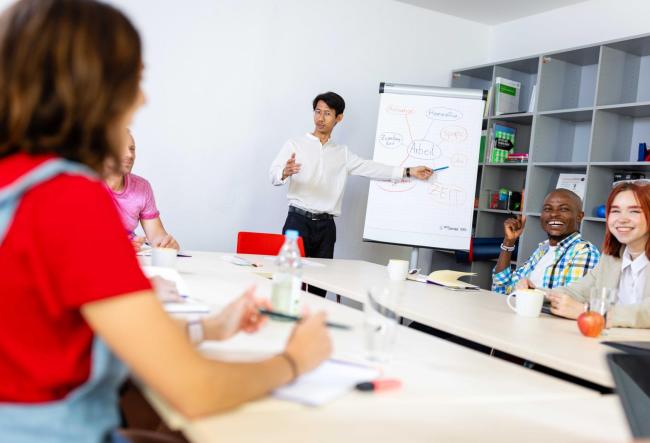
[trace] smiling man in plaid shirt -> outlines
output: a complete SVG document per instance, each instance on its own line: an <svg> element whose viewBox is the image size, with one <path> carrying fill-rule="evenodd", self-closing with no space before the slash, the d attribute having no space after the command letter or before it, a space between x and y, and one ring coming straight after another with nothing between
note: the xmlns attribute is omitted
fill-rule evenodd
<svg viewBox="0 0 650 443"><path fill-rule="evenodd" d="M504 222L505 235L498 261L493 272L492 290L499 293L508 294L516 287L541 288L552 288L566 285L581 278L598 263L600 256L598 249L590 242L582 239L579 230L580 223L584 215L581 198L571 191L564 189L556 189L547 195L544 201L540 219L542 228L548 235L548 240L542 242L525 263L513 272L510 266L510 262L515 243L524 230L526 216L519 216L515 219L509 219Z"/></svg>

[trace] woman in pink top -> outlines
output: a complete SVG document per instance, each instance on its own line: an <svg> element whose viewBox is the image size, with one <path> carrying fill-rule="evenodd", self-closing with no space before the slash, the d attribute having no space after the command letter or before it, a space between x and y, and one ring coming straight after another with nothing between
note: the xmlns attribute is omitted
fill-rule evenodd
<svg viewBox="0 0 650 443"><path fill-rule="evenodd" d="M180 249L178 242L165 230L155 203L153 191L150 184L146 179L131 173L136 156L135 151L135 142L129 131L128 137L129 143L123 155L121 164L114 168L107 168L110 172L106 173L105 183L111 191L120 213L123 224L131 237L137 250L146 239L135 237L135 231L139 223L141 224L148 242L154 247L165 247Z"/></svg>

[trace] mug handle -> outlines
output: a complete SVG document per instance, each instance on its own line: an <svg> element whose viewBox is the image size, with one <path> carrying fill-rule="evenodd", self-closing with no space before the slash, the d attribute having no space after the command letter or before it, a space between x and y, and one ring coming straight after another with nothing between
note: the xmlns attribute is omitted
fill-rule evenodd
<svg viewBox="0 0 650 443"><path fill-rule="evenodd" d="M513 297L515 293L513 292L512 292L508 295L507 300L507 304L508 306L512 311L517 312L516 308L511 304L512 297Z"/></svg>

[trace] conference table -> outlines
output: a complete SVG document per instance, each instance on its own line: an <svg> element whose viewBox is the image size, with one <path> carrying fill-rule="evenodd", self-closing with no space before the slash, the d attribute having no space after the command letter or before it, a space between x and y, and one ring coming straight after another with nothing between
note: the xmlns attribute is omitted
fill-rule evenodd
<svg viewBox="0 0 650 443"><path fill-rule="evenodd" d="M152 391L145 390L153 405L172 428L181 429L192 442L235 441L346 441L371 438L377 442L401 440L412 441L596 441L628 441L630 437L618 399L613 395L604 396L593 390L509 363L400 325L391 361L379 365L367 360L363 340L363 312L304 292L302 302L313 311L325 310L330 320L351 325L351 331L330 329L335 351L333 358L377 366L384 376L401 379L403 386L397 390L371 394L353 391L323 406L312 407L277 399L271 396L247 404L227 413L190 421L181 416ZM217 310L253 284L259 296L270 296L271 284L264 272L270 272L273 262L263 257L249 257L263 265L259 267L241 267L228 262L221 253L191 252L192 257L179 259L178 270L190 290L191 296ZM291 323L271 321L258 333L251 335L241 334L226 342L204 342L199 350L210 358L238 361L257 360L281 351L291 330ZM325 271L332 262L304 267L305 281L312 272ZM326 289L345 295L345 291L330 286ZM350 285L348 294L352 294L357 286Z"/></svg>
<svg viewBox="0 0 650 443"><path fill-rule="evenodd" d="M405 280L399 290L400 295L391 308L398 312L402 317L483 345L553 369L606 388L613 388L613 382L604 357L614 349L601 343L604 341L650 341L650 330L615 328L606 331L606 335L595 339L581 336L575 321L544 314L534 319L519 317L506 305L506 296L485 290L475 291L454 291L435 285ZM302 270L304 281L358 303L364 303L370 287L391 285L385 266L365 261L337 259L330 260L309 258ZM261 264L257 272L272 273L275 268L273 260L266 256L241 255L252 262ZM223 261L222 254L200 254L200 259L210 263L216 260Z"/></svg>

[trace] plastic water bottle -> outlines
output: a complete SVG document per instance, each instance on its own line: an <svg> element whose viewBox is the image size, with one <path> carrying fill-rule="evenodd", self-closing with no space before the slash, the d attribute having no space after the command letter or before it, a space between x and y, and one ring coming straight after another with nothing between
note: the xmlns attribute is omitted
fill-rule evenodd
<svg viewBox="0 0 650 443"><path fill-rule="evenodd" d="M298 237L298 231L294 230L287 230L285 233L285 241L277 257L276 261L277 271L273 274L272 283L272 295L271 300L274 310L291 315L298 315L300 312L300 297L302 282L301 257L297 243Z"/></svg>

